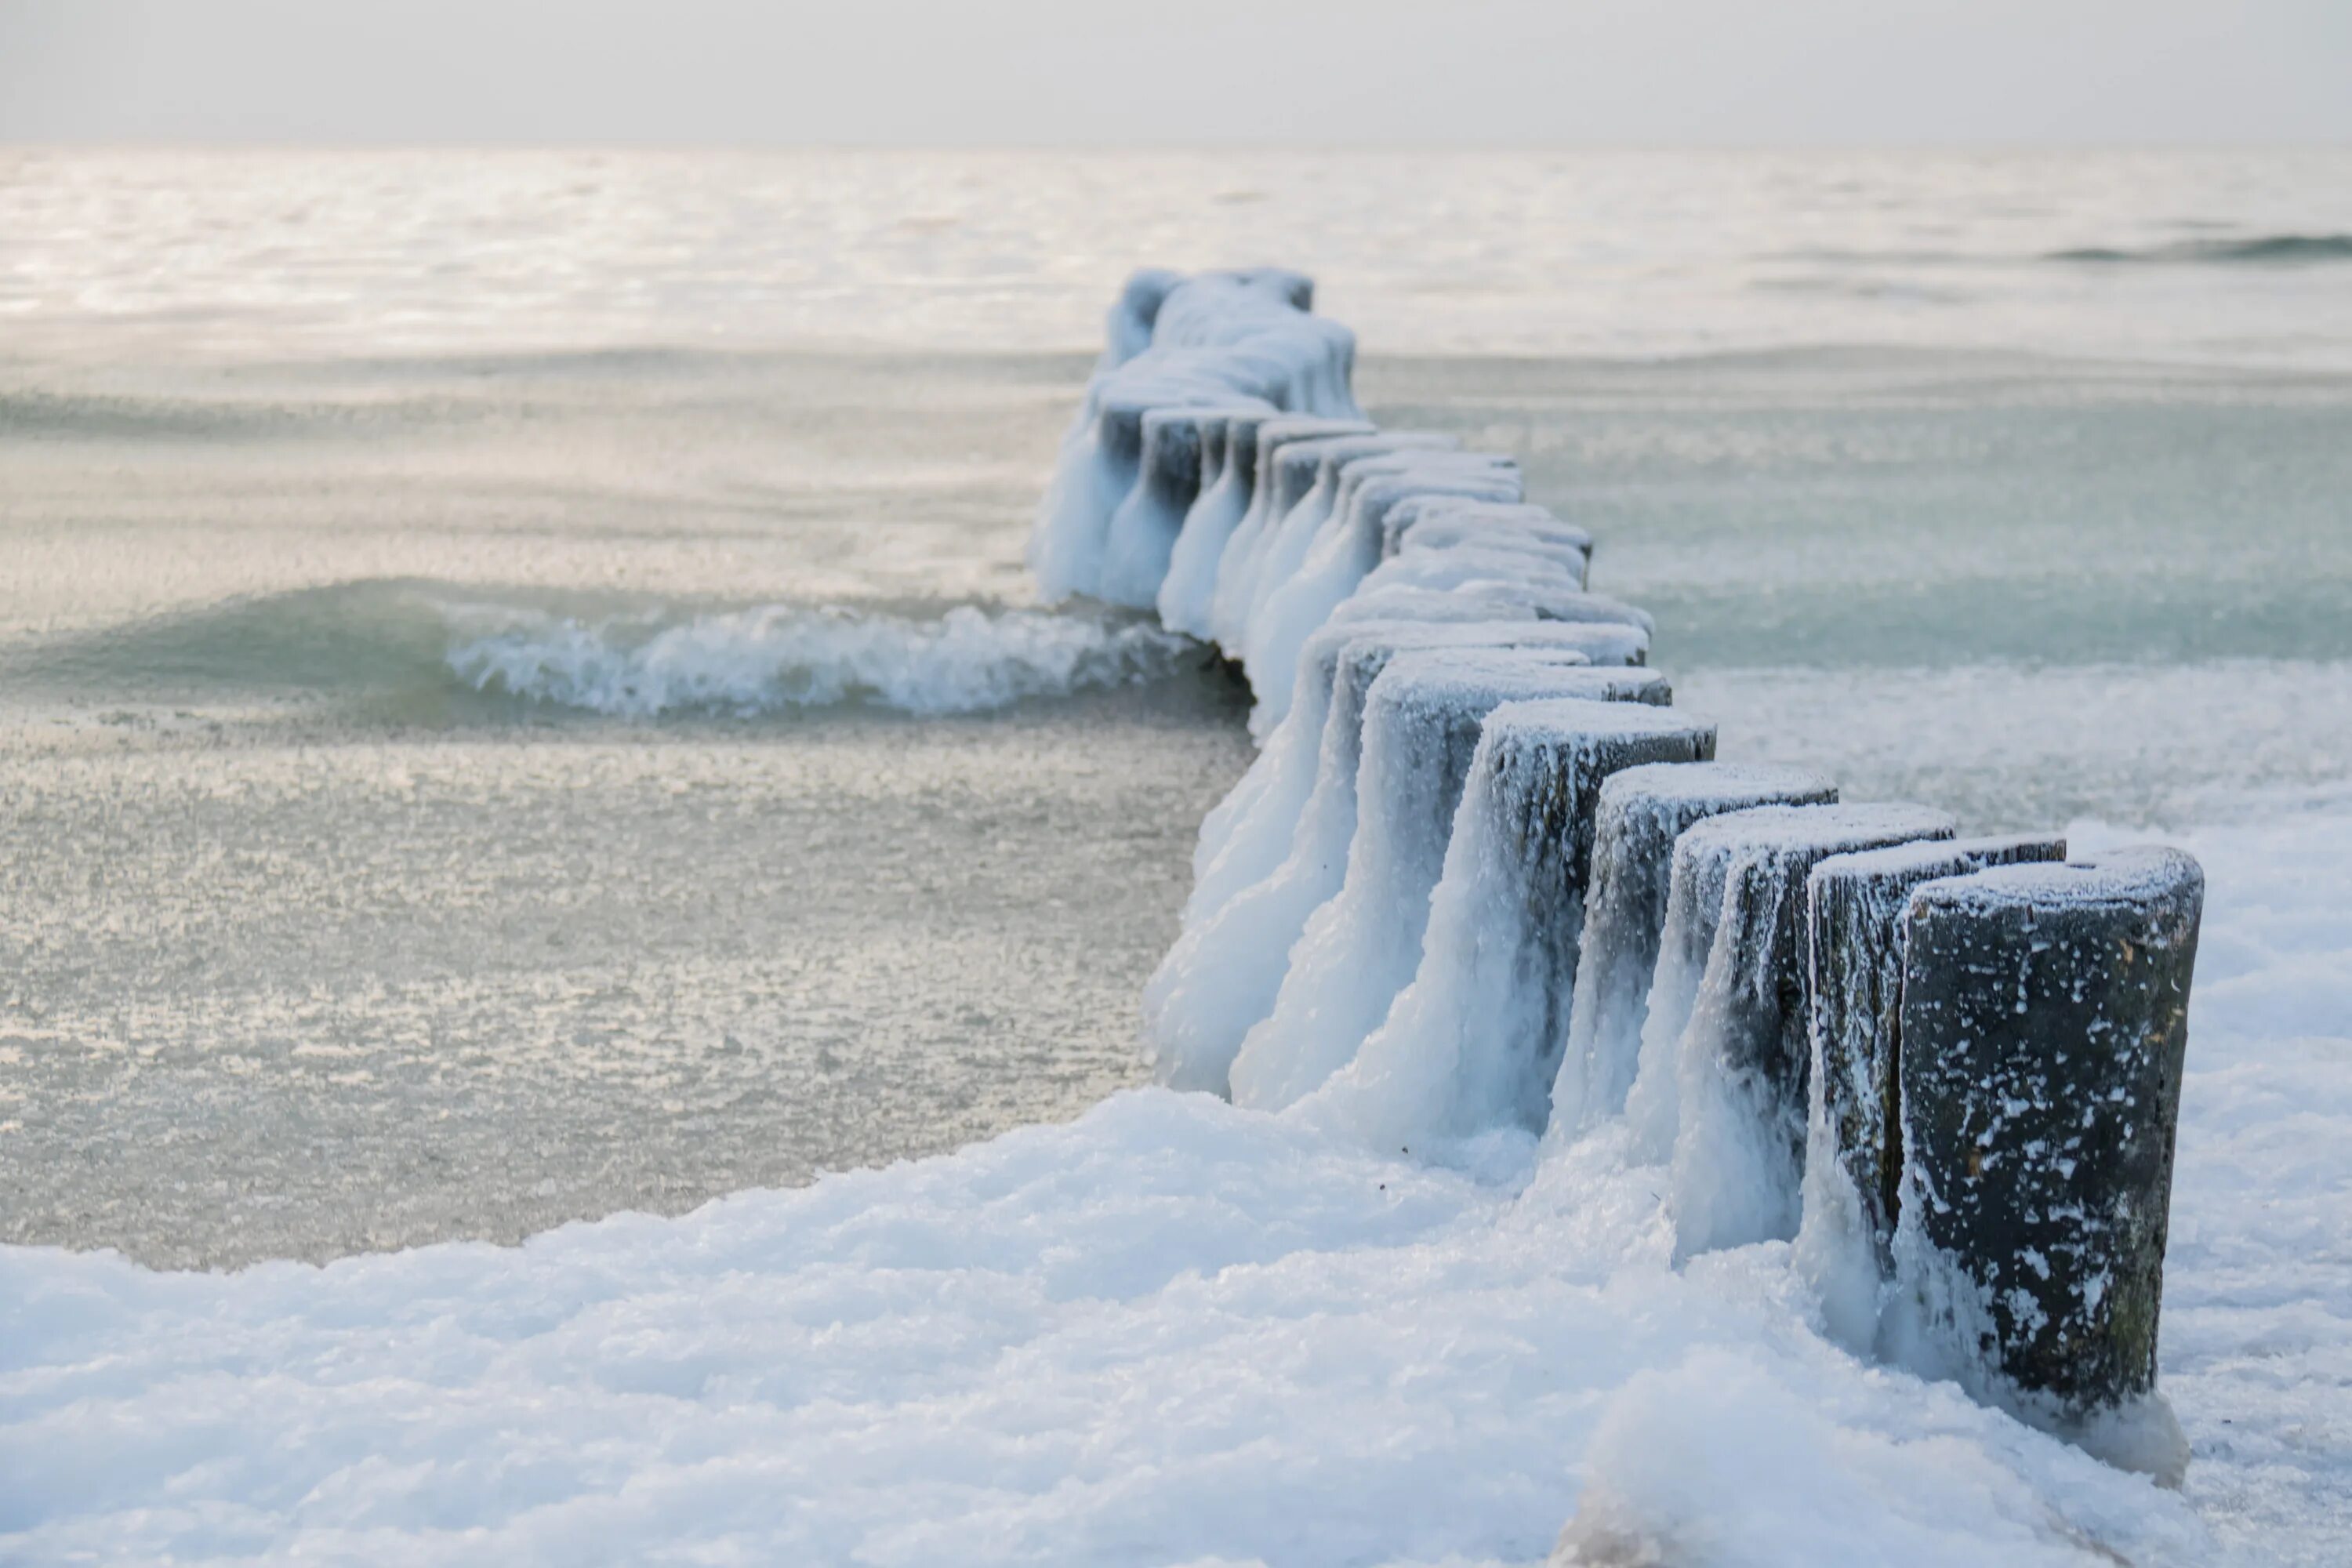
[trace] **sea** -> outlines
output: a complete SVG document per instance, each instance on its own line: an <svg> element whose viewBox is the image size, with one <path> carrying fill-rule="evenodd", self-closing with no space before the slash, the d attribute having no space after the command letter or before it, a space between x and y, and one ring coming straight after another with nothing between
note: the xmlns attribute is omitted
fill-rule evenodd
<svg viewBox="0 0 2352 1568"><path fill-rule="evenodd" d="M1533 496L1598 535L1593 586L1648 607L1678 702L1719 722L1723 754L1819 765L1853 798L1926 799L1980 827L2214 828L2352 811L2352 150L1895 153L0 150L0 1241L115 1250L151 1267L215 1268L529 1235L628 1209L678 1215L721 1194L950 1150L1024 1124L1066 1121L1145 1077L1136 1043L1139 988L1173 934L1198 822L1249 763L1245 692L1211 651L1103 605L1041 604L1023 562L1034 510L1128 270L1278 263L1316 276L1318 307L1359 333L1358 393L1374 417L1518 456Z"/></svg>

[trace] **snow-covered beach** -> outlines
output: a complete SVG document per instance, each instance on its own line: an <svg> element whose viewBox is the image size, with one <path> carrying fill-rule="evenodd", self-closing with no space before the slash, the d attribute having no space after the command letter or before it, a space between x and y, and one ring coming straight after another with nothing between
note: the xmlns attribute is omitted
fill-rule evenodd
<svg viewBox="0 0 2352 1568"><path fill-rule="evenodd" d="M1853 799L1909 795L1993 827L2070 816L2077 848L2157 836L2191 847L2210 879L2192 1020L2163 1338L2164 1385L2192 1447L2178 1495L2108 1468L1823 1336L1780 1242L1704 1255L1676 1268L1665 1171L1608 1126L1538 1159L1506 1132L1447 1163L1373 1149L1316 1117L1270 1117L1202 1097L1127 1089L1074 1121L919 1160L535 1234L224 1274L163 1274L115 1257L20 1246L0 1255L0 1542L28 1561L1532 1562L1568 1541L1589 1562L2329 1562L2351 1480L2352 801L2344 793L2342 383L2326 353L2176 337L2151 365L2003 357L2033 316L1987 289L1966 342L1885 355L1750 344L1724 359L1653 363L1408 359L1360 383L1382 423L1518 448L1534 486L1601 537L1594 584L1657 610L1679 707L1721 723L1725 753L1838 773ZM423 588L366 618L333 611L290 634L349 661L289 693L273 658L222 653L255 628L234 618L151 641L103 591L59 626L21 616L10 653L41 702L11 716L16 795L30 817L92 836L82 801L172 822L189 799L173 748L273 704L225 754L199 753L214 799L322 798L318 822L358 824L388 793L378 781L429 763L503 821L583 776L500 734L521 721L618 725L586 738L625 757L649 719L689 716L684 747L718 832L623 837L632 874L727 854L757 815L721 821L746 727L820 714L775 754L849 744L821 784L935 836L961 756L997 788L1108 769L1085 805L1087 842L1116 843L1137 779L1237 721L1152 627L1115 617L1071 619L989 584L1013 534L1002 521L909 567L902 551L860 553L854 523L758 546L779 583L808 558L848 586L818 605L739 602L713 593L715 510L649 560L703 584L683 615L652 596L597 600L595 527L564 537L568 562L518 592L492 530L452 540ZM131 1051L227 1022L253 1067L55 1077L97 1010L62 945L103 922L102 887L16 914L32 978L13 1003L16 1136L58 1081L215 1105L368 1007L370 961L324 1011L226 1002L201 973L158 1007L111 1014ZM30 363L26 405L66 436L21 459L62 517L92 443L142 441L172 404L124 360ZM1122 993L1118 1016L1070 1026L1105 1060L1120 1044L1171 903L1123 910L1114 938L1005 933L1016 945L961 960L976 978L1024 941L1065 943L1058 1018ZM860 773L901 741L826 731L827 704L961 716L892 721L1003 726L925 760L926 784L898 793ZM943 1103L997 1095L1002 1127L1073 1111L1131 1075L1109 1068L1024 1100L1022 1078L1056 1052L952 1061ZM1083 924L1129 901L1047 823L1032 842ZM544 1034L540 1056L599 1011L593 992L535 993L526 973L511 1014ZM844 964L813 1055L856 1061L861 981L898 972ZM464 915L481 889L362 859L361 886ZM656 1149L761 1125L743 1101L662 1108ZM359 1204L351 1182L293 1181L290 1251L335 1258L303 1213ZM594 807L641 823L630 796L678 759L654 755L589 773ZM893 853L878 837L809 859L821 905ZM1017 374L971 402L1019 430L1064 398ZM428 733L387 732L385 706L452 704L480 762ZM213 832L264 847L289 819L234 808L169 857L201 857ZM713 1015L643 1026L620 1054L657 1057L699 1040ZM942 930L1008 905L970 882L929 886ZM1127 847L1179 896L1187 823ZM530 1137L568 1136L561 1090L513 1102ZM112 949L132 997L152 929L123 912ZM285 564L233 563L245 574L165 589L199 607ZM26 1239L106 1245L62 1204ZM63 860L19 854L19 889L61 895ZM1875 289L1843 325L1862 337L1901 336ZM127 745L95 710L116 688L145 704ZM679 952L646 989L727 988ZM2231 531L2181 500L2245 499L2249 528ZM552 1194L586 1215L610 1212L603 1176ZM169 1154L121 1180L152 1215ZM510 1220L442 1215L439 1234L520 1235ZM969 598L941 613L887 595L899 582ZM1059 725L1036 700L1079 692L1089 722ZM739 1154L698 1176L705 1192L744 1185ZM964 1140L847 1147L856 1163ZM1051 752L1008 770L1001 751L1042 736ZM523 405L578 395L575 368ZM45 547L61 572L76 550L58 528Z"/></svg>

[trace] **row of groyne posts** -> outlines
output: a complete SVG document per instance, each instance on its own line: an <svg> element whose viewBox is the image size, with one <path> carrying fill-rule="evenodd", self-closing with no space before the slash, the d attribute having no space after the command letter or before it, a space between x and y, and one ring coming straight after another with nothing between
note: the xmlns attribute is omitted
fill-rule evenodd
<svg viewBox="0 0 2352 1568"><path fill-rule="evenodd" d="M1146 989L1144 1037L1162 1080L1351 1131L1415 1157L1476 1159L1481 1144L1539 1134L1547 1153L1588 1138L1620 1140L1630 1161L1664 1167L1675 1257L1779 1240L1815 1289L1825 1330L1854 1348L1942 1378L2121 1464L2176 1479L2186 1449L2156 1385L2158 1322L2188 1000L2204 887L2196 861L2170 848L2132 848L2070 859L2060 837L1960 837L1949 815L1924 805L1842 803L1834 783L1799 769L1716 760L1716 728L1672 710L1668 682L1648 666L1651 618L1590 588L1591 534L1526 500L1517 465L1438 435L1376 429L1352 398L1353 335L1313 311L1307 279L1262 270L1135 276L1109 314L1108 344L1066 441L1030 551L1043 590L1155 610L1169 627L1217 644L1248 676L1259 757L1202 826L1181 938Z"/></svg>

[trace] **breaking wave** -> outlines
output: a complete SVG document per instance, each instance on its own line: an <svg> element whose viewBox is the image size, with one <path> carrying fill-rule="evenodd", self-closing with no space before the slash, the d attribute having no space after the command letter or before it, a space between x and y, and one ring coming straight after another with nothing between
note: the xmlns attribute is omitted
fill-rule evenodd
<svg viewBox="0 0 2352 1568"><path fill-rule="evenodd" d="M617 716L648 718L683 710L747 714L857 702L925 716L986 711L1032 699L1135 682L1170 673L1193 644L1139 619L959 606L928 621L824 606L771 605L678 618L652 615L622 616L596 621L509 606L444 603L439 607L452 632L447 668L475 690Z"/></svg>
<svg viewBox="0 0 2352 1568"><path fill-rule="evenodd" d="M2352 234L2281 234L2242 237L2186 240L2139 248L2085 247L2050 252L2044 259L2064 262L2103 264L2160 264L2304 263L2352 260Z"/></svg>

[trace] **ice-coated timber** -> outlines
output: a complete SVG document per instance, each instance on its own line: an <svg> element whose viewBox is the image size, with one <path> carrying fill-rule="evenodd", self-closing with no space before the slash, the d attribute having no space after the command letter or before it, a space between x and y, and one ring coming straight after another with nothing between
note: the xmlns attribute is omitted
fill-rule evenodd
<svg viewBox="0 0 2352 1568"><path fill-rule="evenodd" d="M1361 623L1338 643L1328 708L1318 743L1310 791L1285 840L1278 814L1251 823L1248 854L1258 855L1280 840L1283 855L1273 871L1253 879L1250 865L1220 871L1222 899L1186 919L1178 938L1145 987L1143 1038L1157 1076L1171 1086L1230 1093L1229 1071L1245 1035L1273 1009L1293 949L1313 912L1339 891L1358 827L1360 775L1370 689L1394 658L1418 649L1507 647L1539 622ZM1577 646L1544 646L1540 633L1521 653L1522 662L1572 668L1590 662ZM1243 830L1236 823L1224 854L1237 852ZM1268 794L1267 811L1283 812L1285 798Z"/></svg>
<svg viewBox="0 0 2352 1568"><path fill-rule="evenodd" d="M1723 890L1700 983L1673 1058L1678 1108L1670 1183L1679 1257L1764 1240L1794 1238L1799 1222L1810 1071L1806 891L1811 868L1831 856L1920 839L1949 839L1957 825L1945 811L1905 803L1758 808L1709 819L1686 832L1677 848L1677 871L1685 855L1700 865L1700 885L1719 879Z"/></svg>
<svg viewBox="0 0 2352 1568"><path fill-rule="evenodd" d="M1110 519L1140 480L1144 416L1154 409L1245 405L1360 421L1350 387L1355 340L1344 326L1310 313L1311 282L1297 274L1269 268L1205 273L1173 280L1158 271L1135 278L1111 315L1109 342L1064 444L1032 538L1028 559L1047 598L1100 591Z"/></svg>
<svg viewBox="0 0 2352 1568"><path fill-rule="evenodd" d="M1423 499L1397 507L1383 520L1381 557L1398 555L1409 545L1424 548L1466 542L1507 541L1576 555L1581 574L1588 566L1595 544L1590 531L1560 520L1544 507L1525 503L1496 503L1441 496Z"/></svg>
<svg viewBox="0 0 2352 1568"><path fill-rule="evenodd" d="M1685 829L1705 818L1762 805L1834 804L1839 791L1828 779L1801 770L1768 764L1711 762L1699 764L1640 766L1616 774L1605 782L1599 795L1591 880L1580 942L1582 960L1570 1014L1567 1045L1554 1089L1550 1127L1555 1136L1572 1135L1622 1111L1634 1078L1663 934L1668 926L1675 843Z"/></svg>
<svg viewBox="0 0 2352 1568"><path fill-rule="evenodd" d="M1201 416L1202 489L1182 520L1156 601L1163 626L1204 640L1210 636L1209 616L1219 563L1234 531L1248 510L1255 489L1259 427L1268 419L1280 417L1268 412L1244 408L1206 412Z"/></svg>
<svg viewBox="0 0 2352 1568"><path fill-rule="evenodd" d="M1353 335L1313 313L1310 281L1280 269L1133 275L1121 295L1031 539L1030 560L1046 598L1093 593L1216 644L1249 682L1263 753L1202 826L1180 937L1145 990L1145 1045L1162 1080L1351 1129L1372 1143L1483 1165L1539 1130L1558 1147L1623 1112L1622 1153L1664 1163L1677 1262L1709 1248L1787 1237L1833 1337L1969 1388L2117 1462L2174 1477L2186 1449L2154 1384L2155 1333L2186 1001L2202 886L2193 860L2162 850L2064 864L2055 837L1953 841L1950 818L1920 806L1841 806L1828 781L1792 770L1712 763L1713 731L1665 710L1645 612L1590 591L1591 533L1527 500L1517 464L1439 434L1378 430L1352 397Z"/></svg>
<svg viewBox="0 0 2352 1568"><path fill-rule="evenodd" d="M1352 643L1374 643L1390 652L1425 647L1556 648L1601 667L1639 665L1643 648L1624 628L1602 624L1489 618L1468 595L1444 595L1426 607L1409 604L1389 607L1409 610L1423 607L1455 613L1448 619L1337 617L1309 638L1294 678L1298 700L1270 736L1244 778L1203 820L1194 856L1194 887L1183 911L1187 927L1212 914L1237 892L1270 874L1288 851L1296 826L1314 786L1341 657ZM1352 609L1380 603L1373 597L1349 601ZM1370 662L1362 662L1360 679L1378 672Z"/></svg>
<svg viewBox="0 0 2352 1568"><path fill-rule="evenodd" d="M1256 472L1248 508L1230 536L1216 566L1208 617L1209 634L1232 658L1238 655L1253 595L1255 572L1268 535L1313 485L1318 472L1318 462L1310 455L1283 456L1292 447L1338 437L1374 436L1374 426L1360 419L1292 416L1265 419L1256 431Z"/></svg>
<svg viewBox="0 0 2352 1568"><path fill-rule="evenodd" d="M1867 1352L1876 1340L1883 1280L1890 1276L1902 1158L1898 1099L1905 911L1913 890L1924 883L2000 866L2063 860L2067 847L2062 837L2043 835L1919 842L1833 857L1814 867L1807 884L1811 1068L1802 1217L1797 1250L1798 1266L1820 1293L1832 1331L1852 1347Z"/></svg>
<svg viewBox="0 0 2352 1568"><path fill-rule="evenodd" d="M1906 909L1900 1072L1904 1169L1895 1255L1901 1304L1916 1314L1920 1350L1946 1354L1964 1384L2124 1464L2174 1477L2187 1456L2156 1388L2162 1276L2189 1000L2203 896L2203 873L2192 858L2165 847L2100 854L2074 863L2005 867L1920 886Z"/></svg>
<svg viewBox="0 0 2352 1568"><path fill-rule="evenodd" d="M1379 563L1378 529L1388 510L1406 499L1436 493L1515 499L1523 492L1518 469L1509 459L1475 452L1402 450L1359 458L1343 466L1329 511L1318 522L1300 558L1283 579L1262 596L1252 619L1244 666L1255 679L1291 669L1302 644ZM1270 722L1278 721L1287 700L1287 683L1271 679L1260 703Z"/></svg>
<svg viewBox="0 0 2352 1568"><path fill-rule="evenodd" d="M1485 717L1503 702L1549 696L1666 703L1671 692L1663 678L1642 668L1561 668L1539 649L1452 648L1396 653L1364 699L1357 795L1359 818L1339 889L1308 920L1290 954L1272 1011L1252 1027L1232 1066L1231 1086L1235 1104L1271 1110L1289 1106L1349 1060L1417 968L1423 932L1454 819Z"/></svg>
<svg viewBox="0 0 2352 1568"><path fill-rule="evenodd" d="M1540 1132L1548 1117L1579 960L1599 795L1608 776L1633 766L1704 762L1715 752L1715 726L1662 709L1631 703L1558 699L1507 702L1487 714L1447 841L1417 973L1354 1059L1312 1097L1315 1113L1345 1119L1375 1147L1402 1149L1513 1127Z"/></svg>

